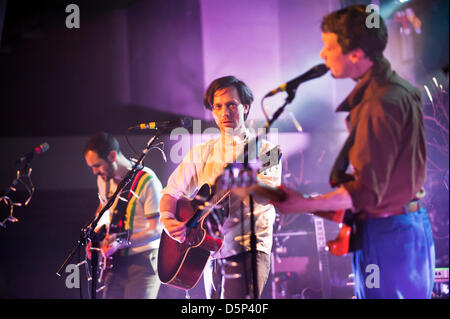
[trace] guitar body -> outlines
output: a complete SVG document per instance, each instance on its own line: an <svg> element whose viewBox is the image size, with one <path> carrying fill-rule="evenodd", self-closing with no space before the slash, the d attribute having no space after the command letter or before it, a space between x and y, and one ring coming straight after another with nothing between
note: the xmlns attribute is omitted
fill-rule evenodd
<svg viewBox="0 0 450 319"><path fill-rule="evenodd" d="M336 239L335 240L331 240L327 242L328 249L330 253L336 256L343 256L349 253L350 251L350 246L351 230L352 232L351 226L350 226L346 224L342 224L338 235Z"/></svg>
<svg viewBox="0 0 450 319"><path fill-rule="evenodd" d="M328 251L333 255L338 256L343 256L355 250L357 246L357 242L356 237L354 233L356 229L355 221L356 217L356 214L352 213L351 210L338 210L336 211L323 211L313 212L314 215L336 222L341 224L340 230L338 236L333 240L327 242Z"/></svg>
<svg viewBox="0 0 450 319"><path fill-rule="evenodd" d="M344 211L339 211L336 213L342 214L341 227L340 231L336 239L328 242L328 247L331 254L338 256L342 256L355 251L361 248L361 237L360 239L361 232L357 230L361 228L360 219L361 214L354 213L350 210L346 210Z"/></svg>
<svg viewBox="0 0 450 319"><path fill-rule="evenodd" d="M217 234L211 234L205 222L209 215L203 214L205 201L210 200L213 195L213 191L209 185L205 184L200 189L196 196L193 200L183 199L178 200L175 217L179 220L187 223L186 239L182 244L173 239L164 231L162 232L158 257L158 274L162 283L186 290L193 288L197 284L200 279L207 262L212 252L218 251L222 245L222 241Z"/></svg>

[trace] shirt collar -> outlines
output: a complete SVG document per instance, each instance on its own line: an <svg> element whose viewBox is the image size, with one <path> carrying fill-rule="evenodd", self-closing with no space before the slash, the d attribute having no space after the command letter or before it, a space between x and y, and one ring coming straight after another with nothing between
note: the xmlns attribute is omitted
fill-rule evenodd
<svg viewBox="0 0 450 319"><path fill-rule="evenodd" d="M356 105L360 104L364 96L366 90L370 83L374 81L378 84L384 83L391 75L392 73L391 67L389 61L383 57L375 62L372 66L358 81L356 86L346 98L338 107L335 112L348 112L352 110Z"/></svg>
<svg viewBox="0 0 450 319"><path fill-rule="evenodd" d="M225 145L241 144L249 140L252 136L250 132L246 127L242 131L236 134L229 134L221 135L220 140L224 141Z"/></svg>

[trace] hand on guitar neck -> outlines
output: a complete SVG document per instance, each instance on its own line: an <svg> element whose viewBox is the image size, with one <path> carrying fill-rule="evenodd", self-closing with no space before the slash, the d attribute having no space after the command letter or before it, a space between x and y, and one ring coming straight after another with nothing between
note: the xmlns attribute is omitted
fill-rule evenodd
<svg viewBox="0 0 450 319"><path fill-rule="evenodd" d="M124 241L118 240L117 235L118 234L107 234L104 239L100 242L100 248L102 252L102 256L106 257L107 258L111 256L117 251L128 246L128 244ZM86 248L86 251L88 259L91 259L91 251L92 245L89 241L89 243Z"/></svg>
<svg viewBox="0 0 450 319"><path fill-rule="evenodd" d="M108 234L105 238L101 243L101 248L106 258L112 256L115 252L128 246L127 242L125 241L118 240L118 238L117 234Z"/></svg>

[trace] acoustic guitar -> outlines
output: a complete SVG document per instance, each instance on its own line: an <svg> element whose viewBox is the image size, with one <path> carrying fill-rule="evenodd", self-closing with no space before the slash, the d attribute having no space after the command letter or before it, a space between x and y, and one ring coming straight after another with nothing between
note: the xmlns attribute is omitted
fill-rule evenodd
<svg viewBox="0 0 450 319"><path fill-rule="evenodd" d="M216 179L213 185L205 184L200 188L193 200L182 198L177 201L175 216L179 221L186 222L186 239L182 244L172 238L163 230L161 236L158 257L158 272L159 278L162 283L186 290L193 288L201 278L204 268L211 254L218 251L222 245L223 235L221 231L221 227L228 215L228 211L235 208L230 206L230 197L232 188L242 180L256 181L256 173L252 170L241 170L242 175L234 176L231 167L237 163L226 166L223 173ZM281 154L277 146L271 150L265 153L266 162L258 171L263 172L278 164ZM249 175L244 175L249 172Z"/></svg>
<svg viewBox="0 0 450 319"><path fill-rule="evenodd" d="M205 183L200 189L193 200L182 198L177 201L176 211L175 215L177 219L186 223L186 238L184 242L180 243L169 236L164 230L161 235L159 252L158 257L158 274L162 283L186 290L193 288L198 282L202 274L211 253L218 251L222 245L222 236L220 230L221 225L228 214L228 202L230 191L225 191L219 190L214 186Z"/></svg>

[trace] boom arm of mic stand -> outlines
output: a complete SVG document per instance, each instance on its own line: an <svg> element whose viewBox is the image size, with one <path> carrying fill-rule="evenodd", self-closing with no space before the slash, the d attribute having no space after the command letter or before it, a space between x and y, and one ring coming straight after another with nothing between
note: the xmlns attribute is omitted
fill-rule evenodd
<svg viewBox="0 0 450 319"><path fill-rule="evenodd" d="M273 114L272 119L267 118L266 120L267 120L265 128L267 131L267 133L270 129L270 128L274 121L278 119L278 118L282 113L287 105L291 103L293 100L294 99L296 90L288 90L287 93L288 95L285 100L285 103Z"/></svg>

